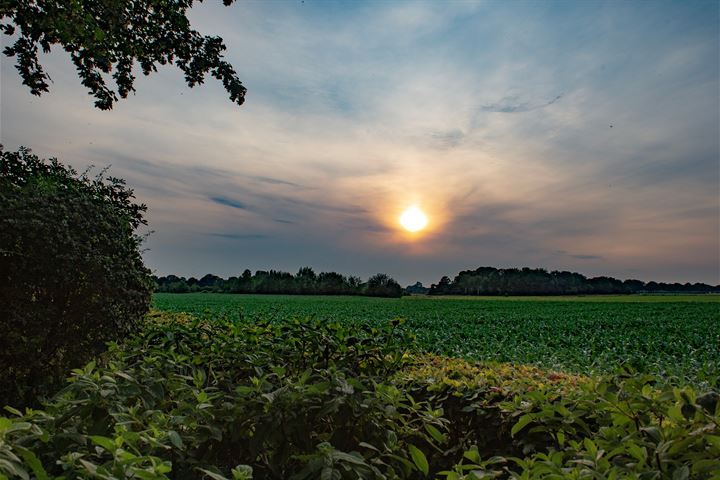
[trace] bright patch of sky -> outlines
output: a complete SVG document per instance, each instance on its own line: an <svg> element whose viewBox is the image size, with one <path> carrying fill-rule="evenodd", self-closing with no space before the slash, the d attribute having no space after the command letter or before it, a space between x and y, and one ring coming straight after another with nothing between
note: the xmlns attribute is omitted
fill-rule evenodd
<svg viewBox="0 0 720 480"><path fill-rule="evenodd" d="M245 106L235 106L215 79L188 90L179 71L167 67L136 82L137 93L108 113L95 110L63 51L48 54L45 64L54 81L50 93L35 99L21 84L10 59L2 57L0 139L8 150L24 144L43 156L54 156L81 169L92 163L126 179L148 208L151 229L145 259L157 274L236 276L246 268L295 271L302 265L364 276L384 271L404 283L435 282L443 275L483 265L540 267L647 280L720 282L719 20L717 2L242 2L226 8L216 1L198 5L190 15L196 29L225 38L228 58L249 90ZM408 239L399 232L398 216L408 205L420 205L430 218L427 234Z"/></svg>

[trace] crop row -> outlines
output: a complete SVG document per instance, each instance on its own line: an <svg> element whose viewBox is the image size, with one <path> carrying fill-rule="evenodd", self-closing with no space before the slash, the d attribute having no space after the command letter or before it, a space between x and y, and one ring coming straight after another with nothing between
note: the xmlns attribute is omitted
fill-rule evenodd
<svg viewBox="0 0 720 480"><path fill-rule="evenodd" d="M544 300L424 298L380 299L344 297L262 296L207 294L174 295L157 293L154 305L163 310L188 312L245 321L261 318L311 317L348 324L366 323L377 326L397 317L406 319L408 327L417 335L419 346L430 352L463 358L517 363L587 374L611 373L623 365L676 382L720 386L720 304L717 297L661 297L656 301L648 301L645 297L594 300L572 299Z"/></svg>

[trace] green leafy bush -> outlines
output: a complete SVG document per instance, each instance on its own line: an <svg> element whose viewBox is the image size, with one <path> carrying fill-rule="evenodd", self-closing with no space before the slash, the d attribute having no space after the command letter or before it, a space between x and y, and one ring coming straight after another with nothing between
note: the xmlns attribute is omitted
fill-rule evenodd
<svg viewBox="0 0 720 480"><path fill-rule="evenodd" d="M139 249L140 239L133 233L143 222L145 206L133 203L133 194L119 178L90 178L60 164L57 160L43 161L24 148L14 153L0 149L0 332L0 403L36 404L40 396L55 392L71 368L81 366L105 348L106 341L125 337L147 311L151 296L149 272L143 265Z"/></svg>
<svg viewBox="0 0 720 480"><path fill-rule="evenodd" d="M74 371L70 383L44 411L31 411L5 432L5 457L17 456L15 470L32 470L20 452L31 451L48 476L71 478L199 478L201 471L213 478L233 477L254 471L254 478L405 478L417 467L408 451L413 442L421 445L430 438L423 425L442 427L443 421L425 404L415 402L386 380L408 360L402 333L392 326L386 329L350 328L314 321L294 321L281 324L244 324L162 316L154 318L140 335L121 346L114 345L100 365L93 363ZM0 472L14 473L0 462ZM33 433L16 426L33 425Z"/></svg>
<svg viewBox="0 0 720 480"><path fill-rule="evenodd" d="M629 372L596 379L543 371L534 367L479 363L418 353L401 319L383 327L347 326L310 319L252 323L154 312L141 332L85 367L74 371L69 383L44 410L10 411L14 416L0 419L0 478L192 479L318 479L638 478L716 478L720 471L720 407L716 392L697 393L690 387L656 387L654 378Z"/></svg>

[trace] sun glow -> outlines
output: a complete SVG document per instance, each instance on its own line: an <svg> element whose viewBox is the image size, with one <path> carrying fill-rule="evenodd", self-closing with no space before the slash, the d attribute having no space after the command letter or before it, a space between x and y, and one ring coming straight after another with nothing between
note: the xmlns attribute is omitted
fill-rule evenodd
<svg viewBox="0 0 720 480"><path fill-rule="evenodd" d="M424 212L415 206L411 206L402 213L399 219L400 224L409 232L417 232L425 228L428 223L428 219Z"/></svg>

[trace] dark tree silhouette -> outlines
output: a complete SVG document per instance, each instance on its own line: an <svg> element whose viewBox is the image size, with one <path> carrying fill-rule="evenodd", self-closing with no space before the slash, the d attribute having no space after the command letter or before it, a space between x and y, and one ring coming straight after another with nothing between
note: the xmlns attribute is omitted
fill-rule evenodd
<svg viewBox="0 0 720 480"><path fill-rule="evenodd" d="M240 277L232 276L226 280L211 274L204 275L199 281L171 275L160 277L153 277L158 292L177 293L200 292L232 293L334 295L363 295L389 297L398 297L402 295L402 289L397 282L386 274L376 274L365 283L357 276L345 276L336 272L322 272L317 275L311 267L301 267L296 275L276 270L258 271L253 275L247 268Z"/></svg>
<svg viewBox="0 0 720 480"><path fill-rule="evenodd" d="M232 66L224 60L222 53L226 48L221 37L204 36L191 28L186 11L193 6L194 0L155 1L147 0L48 0L44 1L24 0L2 0L0 4L0 29L4 34L15 37L14 43L4 49L4 55L16 58L16 67L26 85L35 96L49 91L50 78L43 68L38 57L39 50L48 53L54 45L59 45L70 54L82 83L96 99L95 106L103 110L111 109L118 97L125 98L135 90L133 67L137 63L145 76L157 70L157 65L173 64L182 70L189 88L202 83L207 73L221 81L231 100L239 105L243 104L246 91ZM116 91L109 87L105 81L109 74L115 80ZM224 5L229 5L235 0L223 0Z"/></svg>
<svg viewBox="0 0 720 480"><path fill-rule="evenodd" d="M517 268L500 269L492 267L480 267L474 270L461 271L453 280L446 276L442 277L438 284L433 284L428 294L435 295L562 295L585 294L620 294L643 293L705 293L720 292L720 286L713 286L700 283L671 284L652 282L645 283L639 280L629 280L621 281L615 278L602 276L589 279L579 273L563 271L555 271L549 272L545 269Z"/></svg>

